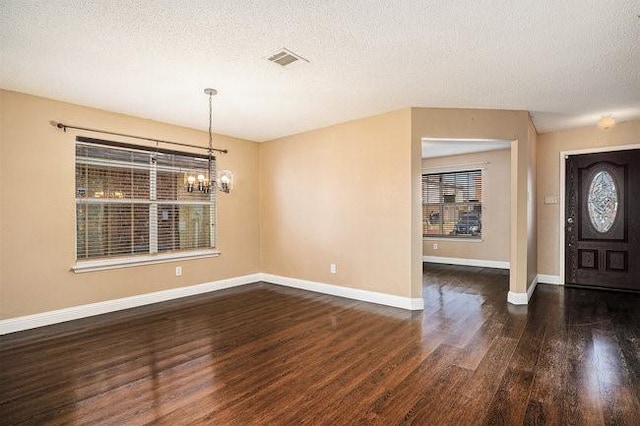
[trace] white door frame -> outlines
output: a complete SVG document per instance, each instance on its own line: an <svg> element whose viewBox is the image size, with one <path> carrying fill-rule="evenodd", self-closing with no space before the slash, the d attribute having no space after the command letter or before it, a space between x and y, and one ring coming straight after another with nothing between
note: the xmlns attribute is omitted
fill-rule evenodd
<svg viewBox="0 0 640 426"><path fill-rule="evenodd" d="M566 177L566 160L569 155L575 155L595 153L640 149L640 144L630 144L626 145L610 146L589 148L574 150L560 151L560 191L559 218L560 222L559 231L559 284L564 286L565 282L565 207Z"/></svg>

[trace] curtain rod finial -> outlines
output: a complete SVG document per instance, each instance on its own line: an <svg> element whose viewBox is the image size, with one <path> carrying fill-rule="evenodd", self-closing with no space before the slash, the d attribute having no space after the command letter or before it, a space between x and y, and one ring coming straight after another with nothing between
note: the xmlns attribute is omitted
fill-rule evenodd
<svg viewBox="0 0 640 426"><path fill-rule="evenodd" d="M54 121L50 121L50 124L55 127L59 129L61 129L65 131L66 133L66 128L67 126L62 123L61 123Z"/></svg>

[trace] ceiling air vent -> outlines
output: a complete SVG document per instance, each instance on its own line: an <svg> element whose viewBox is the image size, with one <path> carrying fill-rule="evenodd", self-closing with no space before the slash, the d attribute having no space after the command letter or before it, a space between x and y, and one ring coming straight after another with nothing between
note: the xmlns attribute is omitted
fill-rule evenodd
<svg viewBox="0 0 640 426"><path fill-rule="evenodd" d="M268 58L268 60L284 68L289 68L296 64L306 62L310 62L302 57L284 48L282 48Z"/></svg>

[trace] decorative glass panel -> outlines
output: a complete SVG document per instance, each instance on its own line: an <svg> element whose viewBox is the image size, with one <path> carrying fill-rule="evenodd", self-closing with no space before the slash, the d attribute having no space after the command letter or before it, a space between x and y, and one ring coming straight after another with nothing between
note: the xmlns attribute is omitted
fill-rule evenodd
<svg viewBox="0 0 640 426"><path fill-rule="evenodd" d="M601 171L596 173L590 185L587 202L590 219L592 224L597 231L601 233L605 233L610 230L616 218L618 209L618 198L616 185L612 176L606 171Z"/></svg>

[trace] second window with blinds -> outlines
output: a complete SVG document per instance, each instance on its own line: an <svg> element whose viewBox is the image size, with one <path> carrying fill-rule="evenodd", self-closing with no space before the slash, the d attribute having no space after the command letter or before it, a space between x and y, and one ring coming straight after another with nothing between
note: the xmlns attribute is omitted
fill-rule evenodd
<svg viewBox="0 0 640 426"><path fill-rule="evenodd" d="M192 255L215 255L215 191L189 190L188 176L215 176L215 161L204 156L170 151L151 150L121 144L78 138L76 145L76 243L77 266L95 261L108 264L135 263Z"/></svg>
<svg viewBox="0 0 640 426"><path fill-rule="evenodd" d="M423 219L423 237L429 237L482 239L482 170L477 169L442 173L428 173L422 175Z"/></svg>

